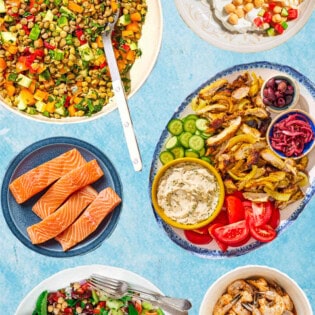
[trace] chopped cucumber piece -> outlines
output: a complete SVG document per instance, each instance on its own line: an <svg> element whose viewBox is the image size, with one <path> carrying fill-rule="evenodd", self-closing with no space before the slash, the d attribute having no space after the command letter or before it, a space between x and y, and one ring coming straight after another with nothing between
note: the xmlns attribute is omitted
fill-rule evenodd
<svg viewBox="0 0 315 315"><path fill-rule="evenodd" d="M131 23L131 18L129 14L125 14L121 16L118 21L118 25L122 25L125 26Z"/></svg>
<svg viewBox="0 0 315 315"><path fill-rule="evenodd" d="M106 306L107 306L111 309L116 310L120 309L124 304L124 302L119 300L113 299L114 300L109 300L106 302Z"/></svg>
<svg viewBox="0 0 315 315"><path fill-rule="evenodd" d="M76 16L71 10L64 6L61 6L59 10L61 12L59 13L64 13L65 15L70 17L72 19L76 19Z"/></svg>
<svg viewBox="0 0 315 315"><path fill-rule="evenodd" d="M31 79L24 75L20 73L17 78L17 80L16 80L18 84L22 86L27 88L31 85L32 81Z"/></svg>
<svg viewBox="0 0 315 315"><path fill-rule="evenodd" d="M175 159L174 155L169 151L163 151L162 153L161 151L159 158L162 164L164 165L171 161Z"/></svg>
<svg viewBox="0 0 315 315"><path fill-rule="evenodd" d="M186 151L185 149L185 157L198 158L200 157L198 152L195 151L191 149L187 149Z"/></svg>
<svg viewBox="0 0 315 315"><path fill-rule="evenodd" d="M167 141L165 146L167 150L170 150L177 146L179 143L177 136L173 136Z"/></svg>
<svg viewBox="0 0 315 315"><path fill-rule="evenodd" d="M181 133L179 137L179 141L183 147L184 146L185 148L189 148L189 139L193 136L192 133L188 132L189 131L185 131Z"/></svg>
<svg viewBox="0 0 315 315"><path fill-rule="evenodd" d="M44 112L46 107L46 104L45 103L41 101L37 101L35 104L35 106L38 112Z"/></svg>
<svg viewBox="0 0 315 315"><path fill-rule="evenodd" d="M47 21L52 22L54 18L54 15L52 11L51 10L47 10L47 11L43 20L43 21Z"/></svg>
<svg viewBox="0 0 315 315"><path fill-rule="evenodd" d="M183 147L181 146L176 146L178 147L173 147L175 148L171 149L171 153L173 154L175 159L182 158L185 156L185 151Z"/></svg>
<svg viewBox="0 0 315 315"><path fill-rule="evenodd" d="M55 108L55 113L56 113L62 116L66 116L66 108L64 106L60 106L62 107Z"/></svg>
<svg viewBox="0 0 315 315"><path fill-rule="evenodd" d="M17 39L17 35L14 33L6 31L2 31L4 32L0 32L1 38L3 44L6 43L13 44L11 43L16 43Z"/></svg>
<svg viewBox="0 0 315 315"><path fill-rule="evenodd" d="M168 131L173 135L180 135L183 131L183 124L181 120L179 119L173 119L168 123L167 127Z"/></svg>
<svg viewBox="0 0 315 315"><path fill-rule="evenodd" d="M183 126L184 130L192 133L193 135L196 131L196 120L194 119L188 119L184 121Z"/></svg>
<svg viewBox="0 0 315 315"><path fill-rule="evenodd" d="M190 148L196 151L200 151L203 147L204 149L204 140L201 136L195 135L194 135L190 137L188 142L189 148Z"/></svg>
<svg viewBox="0 0 315 315"><path fill-rule="evenodd" d="M201 131L203 132L207 130L208 128L209 123L207 119L203 118L200 118L196 120L196 128Z"/></svg>
<svg viewBox="0 0 315 315"><path fill-rule="evenodd" d="M78 48L80 55L84 61L90 61L94 59L94 55L93 52L88 43L86 43L78 47Z"/></svg>
<svg viewBox="0 0 315 315"><path fill-rule="evenodd" d="M27 105L26 103L20 95L18 97L18 101L17 108L22 111L26 110L28 106Z"/></svg>
<svg viewBox="0 0 315 315"><path fill-rule="evenodd" d="M5 13L6 12L6 8L5 5L4 0L0 0L0 13Z"/></svg>

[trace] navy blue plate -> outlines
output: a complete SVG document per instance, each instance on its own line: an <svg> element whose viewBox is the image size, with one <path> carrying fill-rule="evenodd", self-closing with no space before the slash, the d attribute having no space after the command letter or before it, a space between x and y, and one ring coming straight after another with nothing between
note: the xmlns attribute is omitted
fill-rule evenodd
<svg viewBox="0 0 315 315"><path fill-rule="evenodd" d="M32 250L44 255L56 257L68 257L85 254L99 246L112 232L117 224L121 209L121 204L102 222L95 232L82 242L68 251L64 252L58 242L54 240L48 241L40 245L33 245L28 236L26 229L27 227L40 221L40 220L32 211L32 207L41 194L38 194L21 205L17 203L8 188L10 183L19 176L33 168L43 163L56 157L61 154L74 148L78 150L87 161L96 159L104 172L104 176L92 185L98 192L106 187L112 187L118 195L122 198L122 188L120 179L112 163L100 150L86 142L77 139L66 137L55 137L42 140L35 143L26 148L12 160L6 172L2 186L1 193L1 200L4 217L9 227L15 236L26 246Z"/></svg>
<svg viewBox="0 0 315 315"><path fill-rule="evenodd" d="M315 85L306 77L291 67L274 63L264 62L255 62L252 63L237 65L219 73L201 85L185 99L170 119L183 117L194 112L190 107L191 101L198 93L203 88L207 86L211 83L221 78L228 78L230 82L245 71L254 72L259 75L264 79L274 74L285 73L291 75L299 83L301 91L300 99L297 107L307 112L313 117L315 117ZM221 251L214 241L207 245L195 245L187 241L182 230L174 228L165 223L156 213L152 205L154 215L159 225L166 233L169 238L175 243L184 249L194 254L203 258L218 259L240 256L252 251L266 244L251 239L248 243L243 246L235 248L230 247L225 253ZM277 229L278 235L284 232L298 217L312 197L315 192L315 180L313 172L309 172L311 177L310 180L311 185L305 190L305 198L288 206L285 211L281 211L281 222ZM161 135L154 152L149 178L149 193L151 198L152 183L155 175L161 166L159 159L159 154L164 148L169 135L167 128L165 128ZM309 154L309 164L308 171L312 170L315 166L315 149Z"/></svg>

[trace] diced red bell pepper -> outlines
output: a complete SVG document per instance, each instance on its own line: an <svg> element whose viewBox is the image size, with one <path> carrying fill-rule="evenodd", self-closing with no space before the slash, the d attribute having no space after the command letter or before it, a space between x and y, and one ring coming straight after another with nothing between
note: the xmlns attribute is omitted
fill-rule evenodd
<svg viewBox="0 0 315 315"><path fill-rule="evenodd" d="M279 34L282 34L284 31L284 29L282 25L278 23L277 22L274 26L275 31Z"/></svg>
<svg viewBox="0 0 315 315"><path fill-rule="evenodd" d="M26 26L28 25L22 25L22 29L24 30L26 35L29 35L30 33L30 31L28 27Z"/></svg>
<svg viewBox="0 0 315 315"><path fill-rule="evenodd" d="M121 47L125 52L128 52L130 50L130 46L127 44L122 44Z"/></svg>
<svg viewBox="0 0 315 315"><path fill-rule="evenodd" d="M76 37L79 39L81 45L85 44L86 43L88 42L84 39L82 39L82 37L84 34L84 33L83 29L82 29L78 27L75 32Z"/></svg>
<svg viewBox="0 0 315 315"><path fill-rule="evenodd" d="M263 21L260 17L256 17L253 22L254 22L254 24L258 27L262 27L263 23Z"/></svg>
<svg viewBox="0 0 315 315"><path fill-rule="evenodd" d="M44 42L44 47L45 47L50 50L54 50L56 47L53 45L52 45L49 43L45 41Z"/></svg>
<svg viewBox="0 0 315 315"><path fill-rule="evenodd" d="M298 9L296 9L290 8L288 11L288 17L287 15L288 20L292 20L297 18L298 16Z"/></svg>
<svg viewBox="0 0 315 315"><path fill-rule="evenodd" d="M66 98L64 106L67 108L68 106L69 108L71 98L68 94L68 96Z"/></svg>
<svg viewBox="0 0 315 315"><path fill-rule="evenodd" d="M35 20L35 16L33 15L29 15L25 18L29 21L34 21Z"/></svg>

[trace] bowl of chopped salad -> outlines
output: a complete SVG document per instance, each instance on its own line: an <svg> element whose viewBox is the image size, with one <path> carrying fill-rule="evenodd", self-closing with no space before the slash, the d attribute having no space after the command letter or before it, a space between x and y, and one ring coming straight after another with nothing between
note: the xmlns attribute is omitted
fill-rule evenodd
<svg viewBox="0 0 315 315"><path fill-rule="evenodd" d="M152 28L150 24L161 25L161 9L158 1L135 0L123 1L118 9L115 1L96 1L58 0L53 1L35 0L0 0L0 83L3 87L0 91L0 103L9 109L26 117L49 122L79 122L102 116L116 108L110 75L103 48L101 34L106 24L112 21L115 10L120 9L120 16L112 38L116 58L126 93L129 97L135 93L144 82L153 67L160 47L162 27ZM150 43L154 37L154 43Z"/></svg>
<svg viewBox="0 0 315 315"><path fill-rule="evenodd" d="M43 281L31 291L25 297L16 310L15 315L32 314L36 315L65 314L140 314L144 315L153 314L160 315L167 314L161 309L136 297L132 297L127 295L120 299L112 299L103 292L93 289L86 280L90 277L93 272L105 276L125 280L156 292L161 293L159 289L146 279L130 271L114 267L102 265L87 265L68 269L59 272Z"/></svg>

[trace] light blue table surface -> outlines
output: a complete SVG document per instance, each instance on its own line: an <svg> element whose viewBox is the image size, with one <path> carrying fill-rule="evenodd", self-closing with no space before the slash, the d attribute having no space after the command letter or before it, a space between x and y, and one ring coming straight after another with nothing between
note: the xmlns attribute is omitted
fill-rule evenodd
<svg viewBox="0 0 315 315"><path fill-rule="evenodd" d="M262 264L277 268L291 276L304 290L314 309L315 305L315 270L314 266L315 252L314 221L315 199L313 198L293 225L271 243L243 256L221 260L204 259L193 255L173 243L158 225L152 212L148 191L148 182L150 167L155 147L162 131L170 117L183 100L202 83L220 71L237 64L258 61L269 61L292 66L315 83L315 12L301 31L284 44L269 51L248 54L225 51L215 47L204 41L188 28L177 12L174 2L170 0L162 0L164 28L162 46L157 62L149 78L138 92L129 101L132 116L143 160L143 172L135 173L129 160L117 110L108 115L87 124L54 125L31 121L18 116L1 107L0 112L0 176L2 180L9 163L22 149L38 140L54 136L69 136L84 140L94 145L104 152L118 170L123 186L123 207L117 227L112 234L99 248L85 255L71 258L54 258L41 255L30 250L17 240L8 227L1 211L0 254L0 314L13 314L18 304L29 291L44 279L61 270L72 267L91 264L101 264L125 268L147 278L168 295L187 297L192 301L193 307L190 314L197 314L204 294L209 286L220 276L236 267L248 264Z"/></svg>

